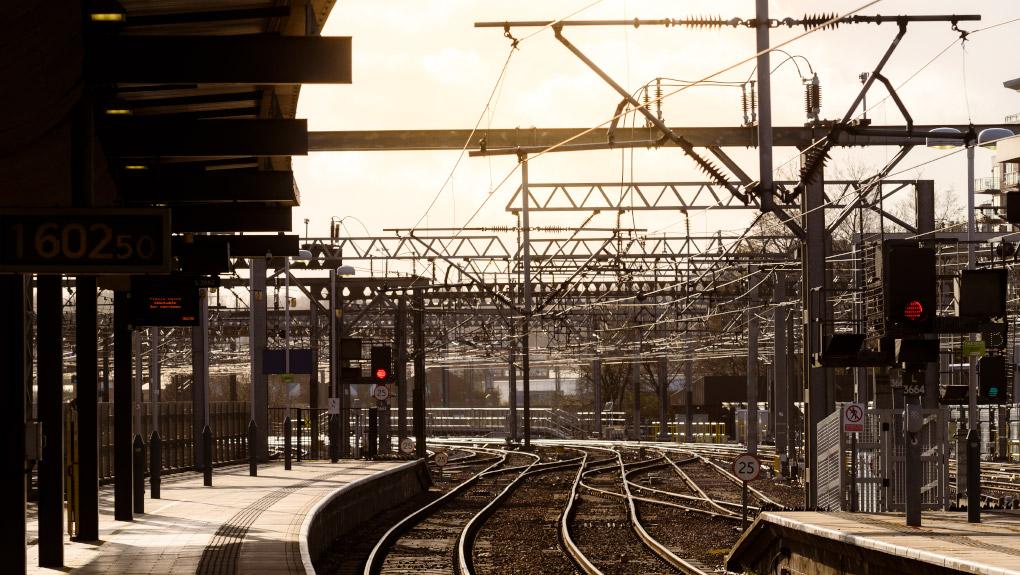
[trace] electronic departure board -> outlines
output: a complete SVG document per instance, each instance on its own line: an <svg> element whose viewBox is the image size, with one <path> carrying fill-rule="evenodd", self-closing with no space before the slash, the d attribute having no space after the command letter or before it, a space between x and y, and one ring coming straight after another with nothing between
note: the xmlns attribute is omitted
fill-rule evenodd
<svg viewBox="0 0 1020 575"><path fill-rule="evenodd" d="M0 209L0 271L73 274L169 273L171 259L169 210L164 208L150 209L55 209Z"/></svg>
<svg viewBox="0 0 1020 575"><path fill-rule="evenodd" d="M131 313L133 326L199 326L200 316L200 294L195 277L166 276L162 277L150 276L134 276L131 283Z"/></svg>

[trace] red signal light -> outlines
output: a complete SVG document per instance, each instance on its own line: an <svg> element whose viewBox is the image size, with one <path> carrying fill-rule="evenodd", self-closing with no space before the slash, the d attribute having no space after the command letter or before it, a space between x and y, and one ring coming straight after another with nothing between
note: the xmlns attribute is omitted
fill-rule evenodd
<svg viewBox="0 0 1020 575"><path fill-rule="evenodd" d="M380 368L375 370L374 375L377 380L384 380L387 378L388 374L387 370Z"/></svg>
<svg viewBox="0 0 1020 575"><path fill-rule="evenodd" d="M916 300L911 300L905 307L903 314L908 320L915 321L921 318L924 313L924 309L921 303Z"/></svg>

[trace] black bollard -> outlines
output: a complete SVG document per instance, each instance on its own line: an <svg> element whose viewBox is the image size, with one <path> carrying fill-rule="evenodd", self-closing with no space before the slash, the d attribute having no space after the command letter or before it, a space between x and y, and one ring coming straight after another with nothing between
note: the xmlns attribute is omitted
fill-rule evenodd
<svg viewBox="0 0 1020 575"><path fill-rule="evenodd" d="M150 483L150 497L153 499L160 499L162 455L161 450L161 439L157 430L153 430L150 436L150 446L149 453L150 463L149 467Z"/></svg>
<svg viewBox="0 0 1020 575"><path fill-rule="evenodd" d="M968 431L967 440L967 492L968 522L973 523L981 523L980 500L981 489L980 474L980 437L978 429L972 429Z"/></svg>
<svg viewBox="0 0 1020 575"><path fill-rule="evenodd" d="M144 482L145 460L145 450L144 443L139 433L135 437L132 443L133 475L133 512L139 514L144 513Z"/></svg>
<svg viewBox="0 0 1020 575"><path fill-rule="evenodd" d="M284 419L284 452L285 470L291 470L292 466L291 443L291 427L292 423L290 417Z"/></svg>
<svg viewBox="0 0 1020 575"><path fill-rule="evenodd" d="M374 459L377 453L378 437L378 409L373 407L368 410L368 418L367 459Z"/></svg>
<svg viewBox="0 0 1020 575"><path fill-rule="evenodd" d="M297 410L297 435L296 440L297 448L296 453L297 461L300 462L302 461L302 447L303 423L302 412L299 407Z"/></svg>
<svg viewBox="0 0 1020 575"><path fill-rule="evenodd" d="M249 423L247 435L247 441L249 465L249 475L253 477L257 475L257 426L253 418Z"/></svg>
<svg viewBox="0 0 1020 575"><path fill-rule="evenodd" d="M212 448L213 444L212 437L212 433L208 425L206 425L203 430L202 435L204 458L204 469L203 486L212 486L213 457Z"/></svg>
<svg viewBox="0 0 1020 575"><path fill-rule="evenodd" d="M338 441L339 429L339 422L337 414L331 414L329 417L328 427L329 437L329 449L331 462L336 463L339 458L339 445Z"/></svg>

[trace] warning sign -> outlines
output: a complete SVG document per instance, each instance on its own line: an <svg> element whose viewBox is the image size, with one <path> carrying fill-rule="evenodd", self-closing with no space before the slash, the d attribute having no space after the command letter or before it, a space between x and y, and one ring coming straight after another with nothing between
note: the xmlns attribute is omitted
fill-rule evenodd
<svg viewBox="0 0 1020 575"><path fill-rule="evenodd" d="M865 409L863 404L859 403L851 403L844 406L842 413L842 427L844 433L857 432L864 432L864 423Z"/></svg>

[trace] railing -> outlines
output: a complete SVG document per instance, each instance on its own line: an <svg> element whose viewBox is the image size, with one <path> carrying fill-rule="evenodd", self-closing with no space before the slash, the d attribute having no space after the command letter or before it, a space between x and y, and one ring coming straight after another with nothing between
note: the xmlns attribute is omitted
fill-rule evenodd
<svg viewBox="0 0 1020 575"><path fill-rule="evenodd" d="M162 460L162 471L167 472L181 471L194 468L193 406L190 402L163 402L158 404ZM247 427L250 416L248 402L210 402L209 407L209 423L213 438L213 465L244 461L247 457ZM98 473L100 479L113 478L113 403L98 403ZM148 444L152 428L152 404L145 403L140 405L142 411L141 432L144 442ZM69 415L70 405L65 403L65 422ZM146 449L146 471L148 468L148 449Z"/></svg>

